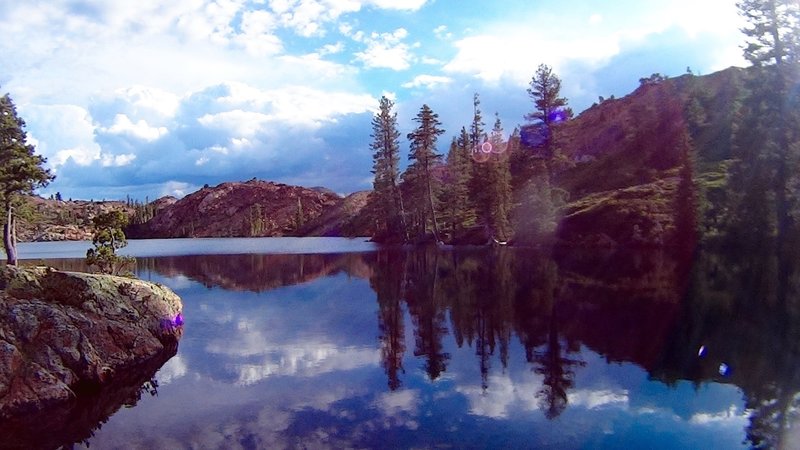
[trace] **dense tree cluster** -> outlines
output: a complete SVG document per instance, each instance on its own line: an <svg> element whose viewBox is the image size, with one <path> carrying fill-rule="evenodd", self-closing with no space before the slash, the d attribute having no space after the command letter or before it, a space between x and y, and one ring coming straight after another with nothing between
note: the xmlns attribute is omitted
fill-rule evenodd
<svg viewBox="0 0 800 450"><path fill-rule="evenodd" d="M438 152L437 144L440 136L444 134L438 115L427 105L423 105L414 119L417 127L408 134L410 166L401 174L399 167L399 132L393 102L385 97L381 98L378 111L372 120L371 147L373 154L374 192L367 207L377 230L375 239L384 242L464 242L504 244L515 236L514 216L526 216L525 226L552 220L554 207L549 200L552 194L549 184L550 167L547 161L557 154L558 143L556 138L558 125L573 117L565 98L560 97L560 80L548 66L542 65L533 78L528 91L535 103L535 110L526 116L532 133L541 133L532 141L522 146L520 129L515 129L508 138L497 113L492 129L486 132L478 93L473 95L473 121L452 138L446 156ZM528 185L515 192L512 173L543 174L544 186L538 186L533 194L527 191ZM540 237L554 231L554 224L534 227L538 233L522 232L520 238ZM548 198L547 215L531 211L531 205L542 198Z"/></svg>

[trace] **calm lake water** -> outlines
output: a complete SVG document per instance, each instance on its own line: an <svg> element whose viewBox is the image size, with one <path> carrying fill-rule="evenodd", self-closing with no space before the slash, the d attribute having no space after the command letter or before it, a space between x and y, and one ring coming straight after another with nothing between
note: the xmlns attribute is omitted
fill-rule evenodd
<svg viewBox="0 0 800 450"><path fill-rule="evenodd" d="M800 440L796 427L800 384L800 303L796 266L778 262L769 254L740 257L705 251L692 260L662 251L620 252L547 252L507 248L380 250L363 240L323 239L199 239L195 240L133 241L126 251L138 257L137 276L172 287L184 300L185 331L176 354L159 370L143 394L127 402L77 447L104 448L586 448L745 448L753 445L796 448ZM87 243L21 244L21 256L61 267L79 270Z"/></svg>

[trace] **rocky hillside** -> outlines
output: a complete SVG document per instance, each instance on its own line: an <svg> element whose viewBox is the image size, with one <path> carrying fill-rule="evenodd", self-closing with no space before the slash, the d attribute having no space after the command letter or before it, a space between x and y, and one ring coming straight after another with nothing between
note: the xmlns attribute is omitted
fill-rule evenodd
<svg viewBox="0 0 800 450"><path fill-rule="evenodd" d="M566 159L554 177L554 184L568 193L568 202L561 212L558 234L561 241L570 243L612 245L618 244L653 245L668 244L677 231L677 213L680 209L679 185L686 174L691 178L684 181L697 196L699 204L706 203L706 209L714 207L712 200L718 191L725 189L732 149L732 126L737 102L743 94L744 69L731 68L706 76L684 75L680 77L646 82L628 96L596 104L562 127L559 144ZM688 172L680 173L682 164L692 165Z"/></svg>
<svg viewBox="0 0 800 450"><path fill-rule="evenodd" d="M315 219L307 223L298 231L298 235L305 236L373 236L373 226L368 217L361 213L366 205L371 191L360 191L349 195L339 201Z"/></svg>
<svg viewBox="0 0 800 450"><path fill-rule="evenodd" d="M326 211L339 203L342 199L332 192L316 189L312 189L253 179L246 182L227 182L214 187L205 187L171 204L165 204L152 219L142 224L132 225L127 231L129 238L229 237L250 237L298 235L303 225L319 217Z"/></svg>
<svg viewBox="0 0 800 450"><path fill-rule="evenodd" d="M83 200L71 201L47 199L36 196L29 196L20 211L20 218L18 222L17 234L20 241L92 240L92 224L91 220L95 215L112 210L122 210L131 215L134 213L134 208L124 201L87 201Z"/></svg>

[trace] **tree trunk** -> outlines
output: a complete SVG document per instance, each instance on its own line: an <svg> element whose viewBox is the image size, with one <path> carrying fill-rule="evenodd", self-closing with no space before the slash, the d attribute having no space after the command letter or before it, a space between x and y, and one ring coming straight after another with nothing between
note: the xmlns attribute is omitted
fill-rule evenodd
<svg viewBox="0 0 800 450"><path fill-rule="evenodd" d="M432 175L429 172L427 178L428 202L429 206L432 220L433 224L433 228L434 238L437 244L439 243L439 233L436 215L433 200L433 193L431 179L430 179Z"/></svg>
<svg viewBox="0 0 800 450"><path fill-rule="evenodd" d="M16 240L13 213L13 209L10 205L6 205L7 219L3 229L3 240L7 257L7 265L16 265L17 263Z"/></svg>
<svg viewBox="0 0 800 450"><path fill-rule="evenodd" d="M406 220L406 214L405 210L402 196L402 192L398 186L395 186L395 190L397 198L399 201L399 205L402 225L405 238L405 242L409 242L409 233L408 226Z"/></svg>

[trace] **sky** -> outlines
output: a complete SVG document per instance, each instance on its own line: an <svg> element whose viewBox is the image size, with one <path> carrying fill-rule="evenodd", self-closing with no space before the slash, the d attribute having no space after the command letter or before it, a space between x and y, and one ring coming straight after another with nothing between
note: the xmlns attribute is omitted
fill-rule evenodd
<svg viewBox="0 0 800 450"><path fill-rule="evenodd" d="M414 128L413 118L424 103L438 113L446 133L440 137L438 151L445 154L453 136L472 119L472 93L479 93L484 120L490 128L497 113L507 134L534 108L526 90L538 65L547 63L562 80L562 93L577 114L602 96L625 96L638 86L638 79L656 72L677 77L690 67L695 74L707 74L734 65L743 66L741 22L734 0L570 0L507 0L494 2L467 0L29 0L0 0L0 27L7 38L0 40L0 93L9 92L27 126L28 138L57 177L40 195L59 193L66 199L153 199L167 194L182 197L204 186L255 178L310 187L323 186L342 194L372 188L371 119L383 94L394 100L402 137ZM403 137L400 150L405 158L409 144Z"/></svg>

